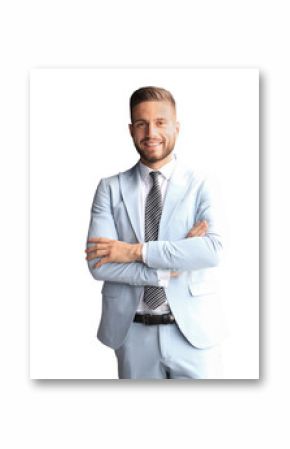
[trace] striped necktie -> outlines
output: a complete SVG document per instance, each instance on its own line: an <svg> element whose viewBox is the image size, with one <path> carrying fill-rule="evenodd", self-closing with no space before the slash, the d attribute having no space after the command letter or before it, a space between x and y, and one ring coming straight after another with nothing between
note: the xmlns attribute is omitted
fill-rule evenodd
<svg viewBox="0 0 290 449"><path fill-rule="evenodd" d="M147 197L145 207L145 242L151 241L158 240L158 236L159 224L161 218L162 210L162 199L160 186L158 182L158 177L161 172L155 171L151 171L150 176L152 177L153 185ZM150 308L154 310L166 301L166 295L163 287L147 287L147 285L144 289L144 301L148 306Z"/></svg>

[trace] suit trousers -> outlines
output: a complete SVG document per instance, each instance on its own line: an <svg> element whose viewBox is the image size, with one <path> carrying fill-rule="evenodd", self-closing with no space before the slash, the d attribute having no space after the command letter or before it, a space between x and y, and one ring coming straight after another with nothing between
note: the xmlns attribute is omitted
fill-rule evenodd
<svg viewBox="0 0 290 449"><path fill-rule="evenodd" d="M197 348L188 342L179 329L176 323L171 324L149 325L133 322L130 327L124 342L115 352L118 363L118 371L119 379L222 379L222 370L221 347L217 345L204 349Z"/></svg>

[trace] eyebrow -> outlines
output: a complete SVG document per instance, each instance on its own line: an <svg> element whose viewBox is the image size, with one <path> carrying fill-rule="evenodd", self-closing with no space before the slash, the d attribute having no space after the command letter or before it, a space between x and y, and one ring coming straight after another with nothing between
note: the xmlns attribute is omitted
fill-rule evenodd
<svg viewBox="0 0 290 449"><path fill-rule="evenodd" d="M141 119L137 119L133 121L133 123L140 122L149 122L145 119L139 118ZM154 120L156 121L167 121L167 119L163 117L159 117Z"/></svg>

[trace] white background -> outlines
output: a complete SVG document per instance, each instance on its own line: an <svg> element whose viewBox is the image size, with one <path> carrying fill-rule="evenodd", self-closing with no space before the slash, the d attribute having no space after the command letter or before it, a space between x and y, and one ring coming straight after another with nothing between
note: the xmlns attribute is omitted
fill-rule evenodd
<svg viewBox="0 0 290 449"><path fill-rule="evenodd" d="M175 150L176 156L197 171L201 170L214 179L221 193L225 218L225 255L221 269L221 291L229 334L223 348L224 379L253 379L259 377L259 274L258 270L259 246L258 198L259 174L259 88L258 69L106 69L34 69L30 77L30 241L31 245L30 258L30 376L35 379L113 379L117 377L117 366L114 354L94 339L101 313L101 285L90 276L84 257L84 250L93 195L100 178L129 168L139 159L128 131L129 115L129 97L136 88L146 85L164 86L174 94L177 104L177 116L182 126ZM42 237L46 236L45 252Z"/></svg>
<svg viewBox="0 0 290 449"><path fill-rule="evenodd" d="M156 446L167 444L169 448L191 444L204 448L285 447L289 446L288 415L285 405L289 402L289 385L290 369L288 353L289 331L289 243L288 239L289 217L287 192L289 188L289 137L290 71L288 55L289 29L288 2L280 0L274 2L248 1L166 2L140 2L131 1L99 3L91 1L16 1L2 2L0 8L1 79L0 89L1 157L1 335L1 445L7 448L28 446L32 448L95 447L99 444L122 447L148 447L148 434ZM28 72L33 66L132 66L259 67L262 75L260 84L261 100L260 150L261 154L261 320L261 381L248 381L145 384L107 381L32 381L28 379L28 218L27 210L28 170ZM162 425L151 425L155 418L159 423L162 416Z"/></svg>

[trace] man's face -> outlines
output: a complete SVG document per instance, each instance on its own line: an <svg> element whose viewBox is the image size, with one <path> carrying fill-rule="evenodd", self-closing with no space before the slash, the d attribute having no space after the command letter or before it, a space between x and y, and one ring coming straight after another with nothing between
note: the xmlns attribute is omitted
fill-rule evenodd
<svg viewBox="0 0 290 449"><path fill-rule="evenodd" d="M146 165L152 168L159 168L166 163L170 161L172 157L172 153L179 130L179 124L176 120L176 114L173 106L167 101L146 101L134 106L132 113L132 124L129 125L131 135L135 146L140 156L141 161Z"/></svg>

